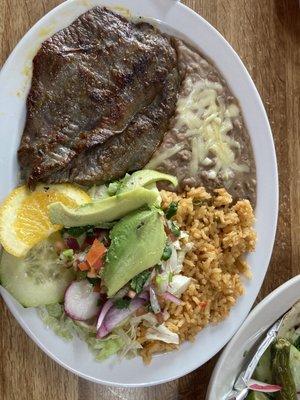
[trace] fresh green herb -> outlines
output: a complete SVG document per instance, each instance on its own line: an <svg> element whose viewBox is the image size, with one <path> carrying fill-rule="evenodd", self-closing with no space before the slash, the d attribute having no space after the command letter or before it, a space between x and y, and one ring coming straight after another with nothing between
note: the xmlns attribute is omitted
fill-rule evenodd
<svg viewBox="0 0 300 400"><path fill-rule="evenodd" d="M300 352L300 336L299 336L294 343L294 345Z"/></svg>
<svg viewBox="0 0 300 400"><path fill-rule="evenodd" d="M121 184L121 181L113 181L115 182L111 182L108 186L107 192L109 195L110 196L114 196L117 192Z"/></svg>
<svg viewBox="0 0 300 400"><path fill-rule="evenodd" d="M94 285L95 285L100 282L100 278L95 277L97 278L91 278L87 277L86 280L87 278L88 282Z"/></svg>
<svg viewBox="0 0 300 400"><path fill-rule="evenodd" d="M168 245L166 245L163 252L161 259L164 261L166 261L171 257L172 251L171 247Z"/></svg>
<svg viewBox="0 0 300 400"><path fill-rule="evenodd" d="M162 268L161 269L161 265L158 264L154 266L156 272L160 273Z"/></svg>
<svg viewBox="0 0 300 400"><path fill-rule="evenodd" d="M138 294L141 292L145 283L148 279L151 273L151 271L147 270L145 270L133 278L130 283L130 287Z"/></svg>
<svg viewBox="0 0 300 400"><path fill-rule="evenodd" d="M174 202L172 201L169 205L169 206L166 211L165 214L167 219L169 219L173 217L177 212L178 206L178 202Z"/></svg>
<svg viewBox="0 0 300 400"><path fill-rule="evenodd" d="M172 282L174 274L171 272L170 272L168 276L168 283L170 284Z"/></svg>
<svg viewBox="0 0 300 400"><path fill-rule="evenodd" d="M64 260L68 261L72 261L74 256L74 252L73 249L67 249L62 252L60 257Z"/></svg>
<svg viewBox="0 0 300 400"><path fill-rule="evenodd" d="M64 231L65 232L69 235L76 238L80 236L86 232L92 231L93 227L92 225L86 225L88 226L77 227L65 228Z"/></svg>
<svg viewBox="0 0 300 400"><path fill-rule="evenodd" d="M180 229L178 225L173 221L172 222L171 220L170 229L174 236L179 237L180 235Z"/></svg>
<svg viewBox="0 0 300 400"><path fill-rule="evenodd" d="M128 307L130 303L130 299L122 298L118 299L116 299L114 303L115 307L119 309L123 309L128 308Z"/></svg>

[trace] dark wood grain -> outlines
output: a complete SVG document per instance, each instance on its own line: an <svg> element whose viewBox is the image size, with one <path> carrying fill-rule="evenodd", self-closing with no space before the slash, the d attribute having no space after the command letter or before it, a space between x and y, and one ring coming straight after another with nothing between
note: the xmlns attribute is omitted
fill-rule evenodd
<svg viewBox="0 0 300 400"><path fill-rule="evenodd" d="M271 291L290 278L300 273L300 132L299 128L300 106L300 14L297 0L186 0L184 2L213 24L231 44L238 53L252 76L264 102L272 127L277 152L280 186L280 211L278 229L274 250L267 277L257 300L262 299ZM106 387L87 382L61 368L43 353L26 335L8 311L4 304L0 300L0 400L118 400L178 400L204 400L207 387L217 356L198 370L174 382L147 389L126 389ZM2 65L18 41L31 26L47 12L62 1L56 0L0 0L0 65Z"/></svg>

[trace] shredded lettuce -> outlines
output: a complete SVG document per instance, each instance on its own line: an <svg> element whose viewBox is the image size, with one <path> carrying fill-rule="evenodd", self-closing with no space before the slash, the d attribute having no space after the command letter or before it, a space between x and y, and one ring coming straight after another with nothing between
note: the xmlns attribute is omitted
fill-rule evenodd
<svg viewBox="0 0 300 400"><path fill-rule="evenodd" d="M59 336L63 338L64 340L69 341L73 339L74 333L74 324L72 320L65 315L62 305L58 304L49 305L44 307L40 307L38 311L41 318L44 323L50 328Z"/></svg>
<svg viewBox="0 0 300 400"><path fill-rule="evenodd" d="M110 357L111 356L117 353L123 347L124 343L122 338L114 335L110 335L110 336L104 339L98 339L95 337L88 336L85 340L89 348L94 355L95 359L100 361Z"/></svg>
<svg viewBox="0 0 300 400"><path fill-rule="evenodd" d="M95 359L101 361L115 354L118 354L122 357L129 357L136 356L137 350L141 348L141 346L136 340L136 326L133 330L131 324L127 330L123 327L114 330L110 335L103 339L96 339L96 327L83 322L74 321L67 316L64 312L63 305L59 304L48 305L50 306L40 307L38 310L39 314L43 322L59 336L69 342L76 335L86 342Z"/></svg>

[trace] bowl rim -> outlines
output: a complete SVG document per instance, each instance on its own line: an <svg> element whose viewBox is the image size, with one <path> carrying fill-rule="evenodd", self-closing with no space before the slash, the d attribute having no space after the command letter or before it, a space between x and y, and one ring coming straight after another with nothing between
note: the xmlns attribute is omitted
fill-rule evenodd
<svg viewBox="0 0 300 400"><path fill-rule="evenodd" d="M212 392L215 381L217 380L221 370L224 370L224 364L236 346L239 341L240 336L247 328L252 322L259 318L259 316L263 314L265 310L273 301L279 297L283 296L287 290L291 290L292 287L297 286L300 288L300 274L298 274L281 285L268 294L265 298L254 307L238 330L226 346L219 358L212 373L206 395L206 400L215 400L215 398L209 396L215 396ZM256 340L263 335L263 334L280 316L273 317L271 322L266 325L255 339ZM297 298L292 304L287 304L284 306L285 310L282 315L290 309L295 302L297 302ZM300 295L298 295L298 299L300 299ZM252 336L251 333L249 338Z"/></svg>
<svg viewBox="0 0 300 400"><path fill-rule="evenodd" d="M266 255L267 265L271 257L276 232L278 212L278 175L275 149L270 126L264 106L255 85L246 68L233 48L217 30L201 16L187 6L178 1L168 0L172 6L182 10L180 12L188 13L197 19L221 41L223 46L230 52L232 57L238 65L251 89L259 110L264 120L264 126L268 134L270 157L272 160L272 165L274 176L272 177L274 186L273 189L274 199L272 203L274 219L270 237L270 245ZM93 382L105 384L113 386L134 387L141 387L150 386L167 382L182 377L204 364L195 363L188 368L185 368L170 377L158 379L144 383L120 383L112 381L104 380L87 375L65 363L57 356L47 349L39 339L30 329L18 311L14 303L8 294L0 287L3 298L11 312L28 335L43 351L62 366L67 369L80 376ZM68 0L53 9L45 15L23 36L14 49L3 66L0 77L8 70L15 55L22 46L27 36L41 26L52 16L57 15L69 5L76 0ZM214 354L207 357L206 362L222 348L231 339L225 337L218 345L214 351ZM251 303L253 304L260 288L268 268L266 264L265 273L260 285L255 291L255 297ZM238 329L240 325L246 317L245 315L235 327L234 332ZM106 1L98 0L99 6Z"/></svg>

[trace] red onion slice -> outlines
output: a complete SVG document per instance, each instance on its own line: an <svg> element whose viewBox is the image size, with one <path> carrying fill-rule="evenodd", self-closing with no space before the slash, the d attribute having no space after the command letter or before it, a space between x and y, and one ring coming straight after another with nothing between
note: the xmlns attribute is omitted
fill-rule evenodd
<svg viewBox="0 0 300 400"><path fill-rule="evenodd" d="M101 326L104 319L107 313L113 305L113 302L111 300L107 300L103 306L99 315L96 328L97 328L97 332Z"/></svg>
<svg viewBox="0 0 300 400"><path fill-rule="evenodd" d="M111 307L107 313L100 327L97 332L97 338L103 338L114 329L114 328L131 315L138 309L146 303L146 301L139 297L137 297L132 300L127 308L119 310L115 307Z"/></svg>
<svg viewBox="0 0 300 400"><path fill-rule="evenodd" d="M282 388L281 386L272 384L265 383L252 379L250 379L248 384L248 388L254 391L257 391L267 393L271 393L280 391Z"/></svg>

